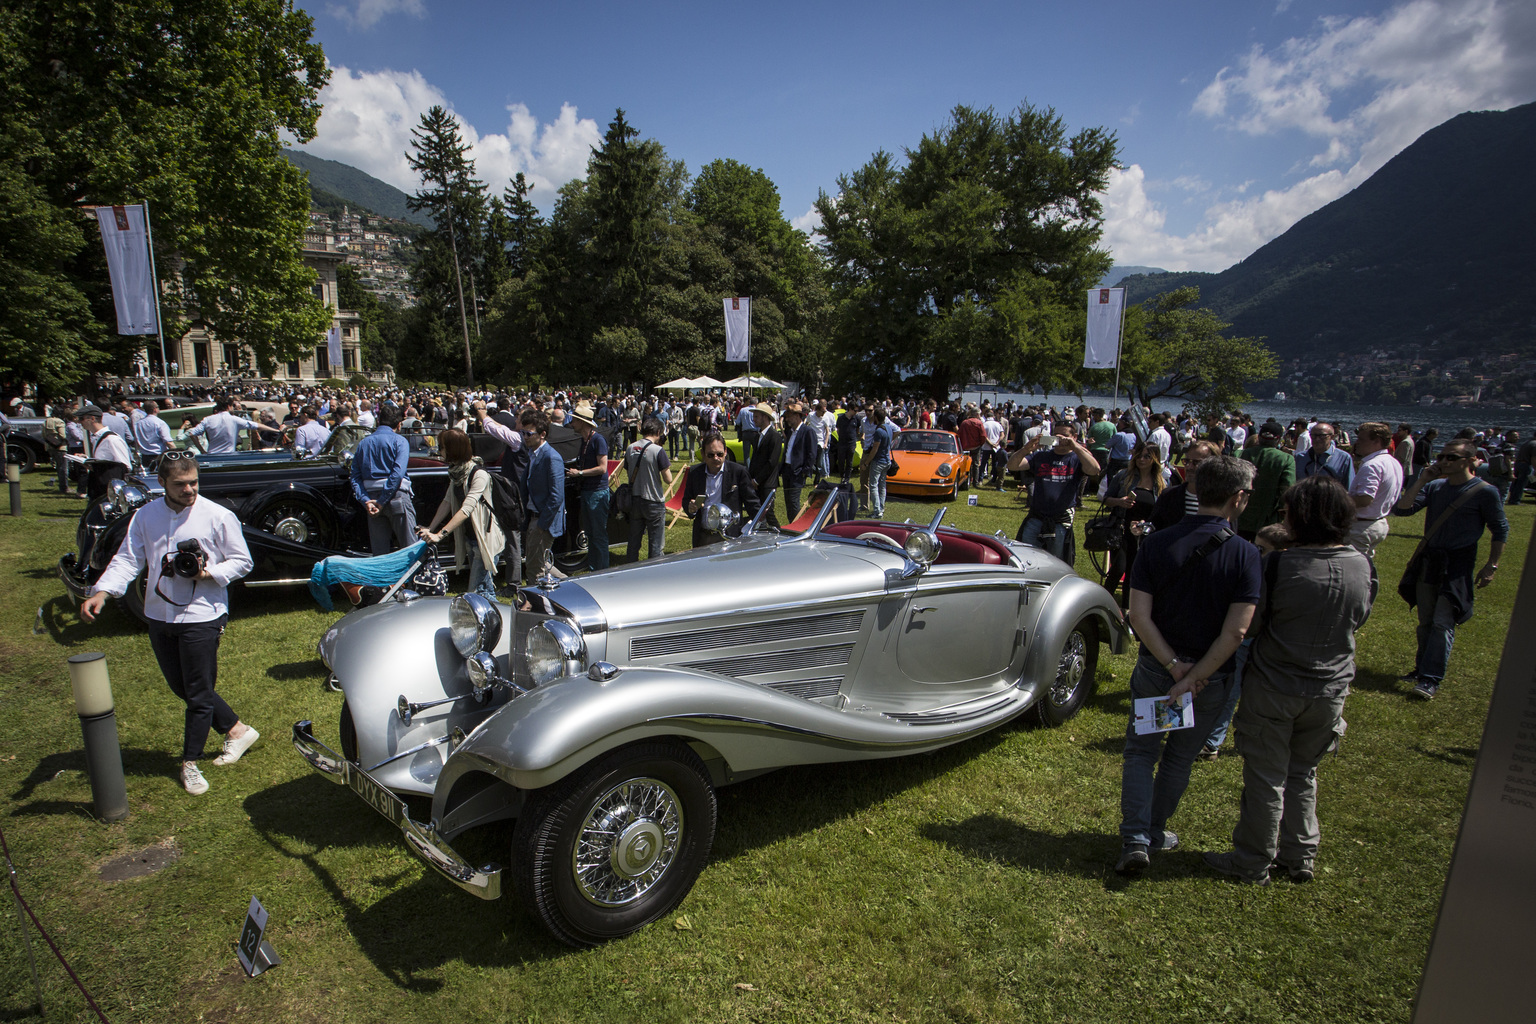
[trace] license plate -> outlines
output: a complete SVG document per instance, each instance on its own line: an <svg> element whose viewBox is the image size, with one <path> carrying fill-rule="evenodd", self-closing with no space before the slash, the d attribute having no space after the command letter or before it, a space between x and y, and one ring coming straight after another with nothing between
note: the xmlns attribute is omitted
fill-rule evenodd
<svg viewBox="0 0 1536 1024"><path fill-rule="evenodd" d="M346 767L346 780L349 787L367 803L392 823L398 827L404 819L405 805L401 800L357 766L348 763Z"/></svg>

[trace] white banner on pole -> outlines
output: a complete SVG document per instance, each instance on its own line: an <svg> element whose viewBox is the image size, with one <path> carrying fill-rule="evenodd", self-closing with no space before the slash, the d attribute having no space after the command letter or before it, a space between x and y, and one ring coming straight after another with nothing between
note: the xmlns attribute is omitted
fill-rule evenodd
<svg viewBox="0 0 1536 1024"><path fill-rule="evenodd" d="M1118 367L1125 296L1125 288L1095 288L1088 291L1087 318L1087 329L1084 368L1103 369Z"/></svg>
<svg viewBox="0 0 1536 1024"><path fill-rule="evenodd" d="M740 362L749 361L750 353L750 297L728 297L723 300L726 334L726 345L725 360L729 362Z"/></svg>
<svg viewBox="0 0 1536 1024"><path fill-rule="evenodd" d="M126 335L157 334L155 282L148 247L144 209L141 205L126 206L98 206L96 211L106 254L118 321L118 333Z"/></svg>
<svg viewBox="0 0 1536 1024"><path fill-rule="evenodd" d="M334 376L342 364L343 358L341 332L339 327L334 326L327 332L328 356L332 373Z"/></svg>

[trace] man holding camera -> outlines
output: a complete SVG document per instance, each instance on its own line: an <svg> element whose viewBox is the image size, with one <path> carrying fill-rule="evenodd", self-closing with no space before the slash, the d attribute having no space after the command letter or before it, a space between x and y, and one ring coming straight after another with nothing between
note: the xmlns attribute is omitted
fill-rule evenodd
<svg viewBox="0 0 1536 1024"><path fill-rule="evenodd" d="M254 566L237 516L213 500L198 501L198 468L192 452L170 451L160 460L158 475L165 496L137 510L124 541L80 609L86 622L94 621L109 596L122 596L147 566L148 578L144 606L151 646L169 687L186 705L181 783L192 796L207 793L208 785L196 762L203 752L210 725L226 737L215 765L234 764L260 737L256 730L244 724L215 691L218 647L228 616L227 585L247 574Z"/></svg>

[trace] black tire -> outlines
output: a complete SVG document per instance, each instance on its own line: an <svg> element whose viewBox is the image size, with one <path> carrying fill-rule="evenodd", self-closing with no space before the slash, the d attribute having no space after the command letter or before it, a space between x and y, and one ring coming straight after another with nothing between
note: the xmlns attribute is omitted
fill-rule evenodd
<svg viewBox="0 0 1536 1024"><path fill-rule="evenodd" d="M632 933L670 913L690 891L707 860L716 827L716 797L703 764L685 744L666 741L645 741L612 751L557 783L532 795L514 831L511 860L515 867L513 882L520 898L557 939L575 947L591 946ZM577 855L585 850L588 862L578 866Z"/></svg>
<svg viewBox="0 0 1536 1024"><path fill-rule="evenodd" d="M24 474L32 471L37 461L36 453L26 444L19 442L11 442L7 441L5 451L7 464L14 464L20 466L20 472Z"/></svg>
<svg viewBox="0 0 1536 1024"><path fill-rule="evenodd" d="M148 569L139 574L130 584L122 597L118 599L124 610L134 617L141 621L148 621L144 608L145 600L148 589Z"/></svg>
<svg viewBox="0 0 1536 1024"><path fill-rule="evenodd" d="M570 546L564 550L552 552L552 557L556 567L567 573L583 570L587 567L589 556L587 537L585 531L579 530L570 536Z"/></svg>
<svg viewBox="0 0 1536 1024"><path fill-rule="evenodd" d="M314 502L298 497L284 495L269 501L251 518L251 524L264 532L298 543L328 549L334 548L336 532L333 515Z"/></svg>
<svg viewBox="0 0 1536 1024"><path fill-rule="evenodd" d="M1072 719L1091 698L1096 689L1096 676L1099 648L1097 637L1097 623L1090 617L1085 617L1073 627L1056 659L1057 673L1051 682L1041 693L1034 707L1037 720L1047 727L1059 726Z"/></svg>

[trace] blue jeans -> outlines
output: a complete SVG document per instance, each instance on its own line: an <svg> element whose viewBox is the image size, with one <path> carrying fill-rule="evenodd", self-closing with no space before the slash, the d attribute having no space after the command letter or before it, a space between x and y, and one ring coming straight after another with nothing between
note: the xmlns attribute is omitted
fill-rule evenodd
<svg viewBox="0 0 1536 1024"><path fill-rule="evenodd" d="M1125 845L1141 844L1157 848L1164 842L1165 825L1176 809L1189 780L1192 765L1228 695L1230 676L1216 673L1194 700L1195 721L1194 728L1139 735L1134 730L1134 709L1127 727L1123 759L1120 834ZM1172 676L1150 656L1140 655L1129 681L1133 699L1165 695L1174 683Z"/></svg>
<svg viewBox="0 0 1536 1024"><path fill-rule="evenodd" d="M1456 625L1454 610L1449 599L1440 596L1440 585L1418 582L1416 592L1418 617L1415 671L1420 680L1438 684L1443 680L1454 641Z"/></svg>
<svg viewBox="0 0 1536 1024"><path fill-rule="evenodd" d="M1075 563L1075 539L1072 526L1068 524L1054 523L1043 517L1030 515L1025 518L1015 538L1018 542L1043 549L1070 565ZM1054 531L1054 535L1042 541L1042 535L1048 530Z"/></svg>
<svg viewBox="0 0 1536 1024"><path fill-rule="evenodd" d="M605 485L581 493L581 525L587 536L588 550L588 569L595 571L608 568L610 561L608 530L609 507L611 491Z"/></svg>
<svg viewBox="0 0 1536 1024"><path fill-rule="evenodd" d="M478 544L476 544L470 561L467 585L468 590L479 594L494 602L496 598L496 590L494 566L488 571L484 564Z"/></svg>
<svg viewBox="0 0 1536 1024"><path fill-rule="evenodd" d="M869 473L869 491L872 516L877 519L883 518L886 498L886 476L889 466L889 462L880 462L871 465Z"/></svg>
<svg viewBox="0 0 1536 1024"><path fill-rule="evenodd" d="M1205 744L1208 749L1220 749L1225 742L1231 722L1241 694L1244 669L1251 653L1253 640L1250 636L1242 642L1236 655L1236 666L1232 675L1232 681L1227 701L1222 708Z"/></svg>

